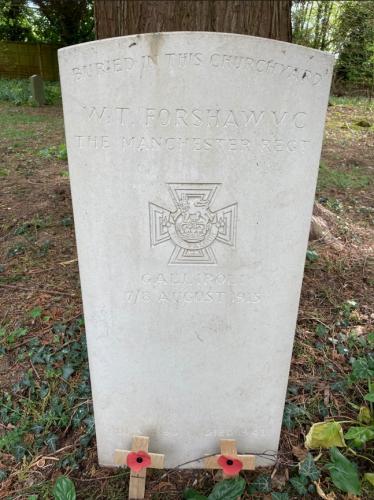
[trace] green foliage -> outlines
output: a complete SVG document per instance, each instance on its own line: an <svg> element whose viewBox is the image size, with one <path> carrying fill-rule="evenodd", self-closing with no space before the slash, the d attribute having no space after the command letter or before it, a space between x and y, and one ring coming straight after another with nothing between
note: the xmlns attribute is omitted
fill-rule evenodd
<svg viewBox="0 0 374 500"><path fill-rule="evenodd" d="M25 42L32 41L54 43L68 45L93 40L94 34L93 0L73 0L67 9L66 2L51 0L35 0L31 3L26 0L0 0L0 40Z"/></svg>
<svg viewBox="0 0 374 500"><path fill-rule="evenodd" d="M286 403L283 415L283 424L287 429L291 429L295 426L297 422L304 420L307 415L305 408L298 406L293 403Z"/></svg>
<svg viewBox="0 0 374 500"><path fill-rule="evenodd" d="M0 0L0 40L11 41L34 41L35 37L33 31L32 22L33 12L26 0Z"/></svg>
<svg viewBox="0 0 374 500"><path fill-rule="evenodd" d="M361 380L366 380L374 376L374 354L369 354L365 357L360 357L352 361L352 372L350 378L351 381L354 382Z"/></svg>
<svg viewBox="0 0 374 500"><path fill-rule="evenodd" d="M274 500L289 500L289 496L288 493L284 492L273 492L271 495L271 499Z"/></svg>
<svg viewBox="0 0 374 500"><path fill-rule="evenodd" d="M317 467L314 461L313 457L309 452L303 462L300 463L299 470L300 475L305 477L310 478L311 481L316 481L318 480L320 476L320 472Z"/></svg>
<svg viewBox="0 0 374 500"><path fill-rule="evenodd" d="M53 105L57 105L61 104L61 88L59 82L53 82L47 81L45 82L44 83L44 87L46 102L46 104Z"/></svg>
<svg viewBox="0 0 374 500"><path fill-rule="evenodd" d="M318 260L319 256L317 252L315 250L309 249L308 249L306 253L306 258L308 262L312 263Z"/></svg>
<svg viewBox="0 0 374 500"><path fill-rule="evenodd" d="M345 439L351 441L353 445L357 447L361 447L366 444L366 442L374 439L374 426L357 427L353 426L344 434Z"/></svg>
<svg viewBox="0 0 374 500"><path fill-rule="evenodd" d="M7 332L6 328L0 328L0 342L3 340L7 345L11 345L21 338L27 335L28 331L27 328L23 328L19 327L9 332Z"/></svg>
<svg viewBox="0 0 374 500"><path fill-rule="evenodd" d="M37 36L39 40L64 45L70 45L92 40L94 39L94 23L93 0L77 0L69 3L69 7L67 10L65 2L53 0L33 0L38 7L35 11L34 28Z"/></svg>
<svg viewBox="0 0 374 500"><path fill-rule="evenodd" d="M220 482L215 485L211 493L207 497L201 494L193 489L189 489L184 492L184 498L191 500L201 500L205 499L212 500L237 500L238 497L242 495L245 489L246 483L244 479L238 476L232 479L227 479Z"/></svg>
<svg viewBox="0 0 374 500"><path fill-rule="evenodd" d="M13 103L17 105L26 104L30 101L31 94L29 81L27 79L21 80L11 80L0 78L0 101L8 101Z"/></svg>
<svg viewBox="0 0 374 500"><path fill-rule="evenodd" d="M340 81L360 87L373 88L374 36L374 2L361 0L330 1L322 0L294 0L292 11L293 42L317 49L330 51L337 55L337 61L335 71L335 87Z"/></svg>
<svg viewBox="0 0 374 500"><path fill-rule="evenodd" d="M305 0L297 0L293 2L292 14L293 36L293 43L295 43L321 50L332 50L334 46L334 27L339 14L339 6L338 2L321 0L315 0L311 1Z"/></svg>
<svg viewBox="0 0 374 500"><path fill-rule="evenodd" d="M30 83L28 79L8 79L0 78L0 101L7 101L17 105L32 105ZM45 95L46 99L46 104L53 105L59 104L61 101L61 92L59 82L44 82Z"/></svg>
<svg viewBox="0 0 374 500"><path fill-rule="evenodd" d="M370 1L356 1L348 0L342 3L341 11L336 28L336 50L339 55L336 67L336 72L337 78L342 79L354 84L373 87L374 39L374 3Z"/></svg>
<svg viewBox="0 0 374 500"><path fill-rule="evenodd" d="M369 402L374 402L374 392L373 392L366 394L364 397L365 400Z"/></svg>
<svg viewBox="0 0 374 500"><path fill-rule="evenodd" d="M0 396L0 420L8 431L0 438L0 450L13 455L17 461L36 454L43 448L47 446L49 454L55 452L61 445L59 438L70 427L80 432L79 444L71 454L62 457L57 466L75 468L84 456L86 448L94 435L94 424L91 407L89 401L91 397L88 370L87 350L82 330L83 320L79 319L67 324L61 323L54 325L55 342L50 344L45 344L35 337L18 349L18 356L28 358L38 370L39 377L37 378L33 369L29 369L12 388L11 392L3 391ZM17 335L5 333L1 336L9 346L9 335L11 335L10 341L15 342L20 336L25 337L25 332L16 330ZM29 434L34 435L32 440L24 439ZM38 316L40 311L36 308L32 311Z"/></svg>
<svg viewBox="0 0 374 500"><path fill-rule="evenodd" d="M43 218L37 215L31 219L23 222L19 225L15 227L14 232L15 235L22 235L37 234L38 230L47 227L50 223L50 218Z"/></svg>
<svg viewBox="0 0 374 500"><path fill-rule="evenodd" d="M307 491L308 479L306 476L300 475L299 476L295 476L290 478L290 482L299 495L303 496L307 494L308 490Z"/></svg>
<svg viewBox="0 0 374 500"><path fill-rule="evenodd" d="M315 331L318 336L318 337L325 338L329 331L329 328L324 325L320 323L318 323L315 329Z"/></svg>
<svg viewBox="0 0 374 500"><path fill-rule="evenodd" d="M60 476L56 481L53 490L53 495L55 500L76 500L76 493L74 484L69 478L64 476Z"/></svg>
<svg viewBox="0 0 374 500"><path fill-rule="evenodd" d="M61 144L58 146L51 146L44 148L39 151L39 155L45 158L52 159L50 158L55 158L60 160L67 161L67 149L65 144Z"/></svg>
<svg viewBox="0 0 374 500"><path fill-rule="evenodd" d="M351 168L347 171L337 169L328 167L324 162L321 162L319 172L317 188L318 191L335 188L343 190L350 189L361 189L369 185L371 181L370 177L368 175L361 173L360 168L356 166Z"/></svg>
<svg viewBox="0 0 374 500"><path fill-rule="evenodd" d="M357 466L346 458L337 448L332 448L330 451L330 462L326 466L330 473L331 478L335 486L342 491L359 495L361 491L360 479L358 473Z"/></svg>
<svg viewBox="0 0 374 500"><path fill-rule="evenodd" d="M326 204L327 208L336 213L339 214L343 213L344 209L343 203L337 199L335 198L329 198L328 200L327 198Z"/></svg>
<svg viewBox="0 0 374 500"><path fill-rule="evenodd" d="M41 317L42 313L42 308L40 307L34 307L29 313L29 314L32 319L36 319Z"/></svg>
<svg viewBox="0 0 374 500"><path fill-rule="evenodd" d="M248 490L250 494L259 493L270 493L272 488L271 482L271 478L269 475L261 474L251 483L251 484L248 489Z"/></svg>
<svg viewBox="0 0 374 500"><path fill-rule="evenodd" d="M237 477L237 478L225 480L215 485L211 493L208 497L209 500L235 500L244 492L246 484L245 480L241 477Z"/></svg>
<svg viewBox="0 0 374 500"><path fill-rule="evenodd" d="M61 223L64 227L68 227L73 226L74 222L72 216L68 215L66 216L65 216L61 219Z"/></svg>
<svg viewBox="0 0 374 500"><path fill-rule="evenodd" d="M352 370L348 377L349 386L367 384L369 391L365 397L370 407L351 403L351 406L357 409L357 420L352 420L341 422L330 421L317 423L312 426L306 438L306 447L322 449L330 448L330 461L326 467L335 486L346 493L360 494L360 479L357 466L340 452L337 447L346 448L350 452L364 460L369 458L362 454L358 455L354 449L369 450L368 444L374 440L374 415L372 405L374 366L374 358L372 353L367 354L367 347L373 344L374 337L371 333L366 338L362 336L349 335L345 336L340 333L340 338L344 338L349 349L356 353L356 356L350 356ZM341 320L336 323L340 326L349 326L359 307L356 301L348 299L339 309ZM308 476L308 470L313 463L310 455L300 466L300 475ZM291 481L296 490L299 486L301 491L303 486L297 481ZM348 427L343 436L343 425ZM339 343L335 343L337 350L339 350ZM309 476L312 480L314 470Z"/></svg>
<svg viewBox="0 0 374 500"><path fill-rule="evenodd" d="M185 490L183 495L184 499L191 500L206 500L207 498L206 496L201 494L197 491L191 488L186 490Z"/></svg>

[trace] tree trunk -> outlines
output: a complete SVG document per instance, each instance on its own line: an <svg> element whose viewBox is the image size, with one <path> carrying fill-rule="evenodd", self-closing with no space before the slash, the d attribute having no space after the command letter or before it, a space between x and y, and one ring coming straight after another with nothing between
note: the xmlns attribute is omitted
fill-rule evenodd
<svg viewBox="0 0 374 500"><path fill-rule="evenodd" d="M96 39L142 33L168 31L198 31L231 32L257 36L291 42L291 0L95 0Z"/></svg>

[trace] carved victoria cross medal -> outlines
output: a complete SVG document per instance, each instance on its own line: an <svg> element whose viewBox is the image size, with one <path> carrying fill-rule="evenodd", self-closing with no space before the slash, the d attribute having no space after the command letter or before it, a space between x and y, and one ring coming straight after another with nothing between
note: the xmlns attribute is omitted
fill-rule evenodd
<svg viewBox="0 0 374 500"><path fill-rule="evenodd" d="M168 184L169 192L174 203L176 210L170 210L149 202L151 245L155 246L170 240L175 246L168 264L216 264L216 258L212 246L215 240L234 247L236 238L237 212L237 202L216 211L211 209L219 184L193 183L182 183L178 184Z"/></svg>

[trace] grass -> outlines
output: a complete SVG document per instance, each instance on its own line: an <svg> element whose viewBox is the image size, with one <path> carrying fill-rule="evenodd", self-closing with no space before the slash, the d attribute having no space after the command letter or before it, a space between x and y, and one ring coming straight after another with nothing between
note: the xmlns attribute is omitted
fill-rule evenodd
<svg viewBox="0 0 374 500"><path fill-rule="evenodd" d="M365 188L370 185L374 179L358 166L352 166L344 170L335 167L331 168L325 162L321 162L319 172L317 188L318 193L329 189L348 190Z"/></svg>
<svg viewBox="0 0 374 500"><path fill-rule="evenodd" d="M30 84L29 80L24 79L20 80L14 79L8 79L0 78L0 101L6 102L10 102L16 105L35 105L32 100ZM46 104L55 105L60 104L61 100L61 92L59 82L52 82L46 81L44 83L46 102Z"/></svg>
<svg viewBox="0 0 374 500"><path fill-rule="evenodd" d="M35 108L31 106L17 106L8 102L1 105L0 112L0 120L1 136L4 146L4 151L12 155L26 153L27 159L24 155L18 159L27 161L22 168L33 162L29 155L37 157L39 151L54 152L56 157L66 160L66 149L64 144L54 145L49 138L54 135L50 130L56 130L62 139L61 131L62 117L53 114L53 108L47 107L39 108ZM5 167L4 157L3 161L0 165L0 177L9 175L9 168ZM19 161L17 169L21 164Z"/></svg>
<svg viewBox="0 0 374 500"><path fill-rule="evenodd" d="M359 108L361 107L369 109L374 109L374 99L369 99L365 97L359 96L355 97L347 96L340 97L336 96L330 96L329 101L331 105L340 106L345 106Z"/></svg>

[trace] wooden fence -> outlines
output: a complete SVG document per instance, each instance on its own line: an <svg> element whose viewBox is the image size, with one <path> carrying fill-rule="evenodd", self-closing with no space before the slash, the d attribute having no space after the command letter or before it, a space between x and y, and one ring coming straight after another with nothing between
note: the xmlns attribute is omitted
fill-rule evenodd
<svg viewBox="0 0 374 500"><path fill-rule="evenodd" d="M55 81L59 79L57 53L58 46L47 44L16 42L8 42L0 41L0 77L11 78L28 78L34 74L38 74L45 80Z"/></svg>

